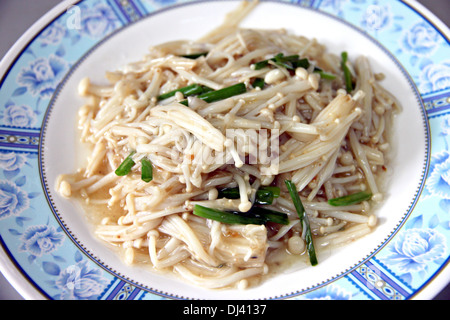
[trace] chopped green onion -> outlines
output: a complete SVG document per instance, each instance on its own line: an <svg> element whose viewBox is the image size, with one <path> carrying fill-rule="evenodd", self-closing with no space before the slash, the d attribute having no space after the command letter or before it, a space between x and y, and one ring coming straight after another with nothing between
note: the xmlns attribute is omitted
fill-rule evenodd
<svg viewBox="0 0 450 320"><path fill-rule="evenodd" d="M198 84L193 84L188 86L184 87L165 93L158 96L158 100L163 100L173 96L178 92L182 92L184 96L188 96L200 94L207 92L208 89L210 90L210 89L200 85Z"/></svg>
<svg viewBox="0 0 450 320"><path fill-rule="evenodd" d="M372 197L372 193L362 192L356 192L358 193L351 194L349 195L328 200L328 203L333 206L343 206L355 204L368 200Z"/></svg>
<svg viewBox="0 0 450 320"><path fill-rule="evenodd" d="M274 198L279 197L280 193L280 188L272 186L264 186L259 188L256 192L255 199L255 203L264 205L265 204L272 204ZM234 187L232 188L225 188L218 190L219 193L218 198L236 199L240 199L239 187Z"/></svg>
<svg viewBox="0 0 450 320"><path fill-rule="evenodd" d="M268 66L269 60L262 60L264 61L260 61L254 64L254 66L255 70L259 70L264 68Z"/></svg>
<svg viewBox="0 0 450 320"><path fill-rule="evenodd" d="M342 60L341 61L341 67L344 73L344 77L346 88L346 90L349 94L352 90L353 92L353 84L352 75L350 70L347 65L348 60L348 56L347 52L342 52L341 55Z"/></svg>
<svg viewBox="0 0 450 320"><path fill-rule="evenodd" d="M261 207L255 206L250 209L249 213L248 214L259 217L265 221L265 223L269 222L276 223L284 225L288 225L289 224L289 220L287 214L280 212L268 209ZM245 216L248 213L244 213Z"/></svg>
<svg viewBox="0 0 450 320"><path fill-rule="evenodd" d="M274 62L278 65L284 67L289 70L294 70L299 67L302 67L306 69L310 66L309 60L305 58L301 59L300 60L298 55L284 56L281 54L278 55L274 57Z"/></svg>
<svg viewBox="0 0 450 320"><path fill-rule="evenodd" d="M146 182L148 182L152 181L153 177L153 169L152 164L148 159L142 158L141 161L141 166L142 164L141 171L141 179Z"/></svg>
<svg viewBox="0 0 450 320"><path fill-rule="evenodd" d="M255 197L255 204L268 205L269 205L273 203L274 195L272 191L258 189L256 192Z"/></svg>
<svg viewBox="0 0 450 320"><path fill-rule="evenodd" d="M218 190L218 196L219 198L236 199L240 198L239 189L238 187L226 187L228 188L223 188Z"/></svg>
<svg viewBox="0 0 450 320"><path fill-rule="evenodd" d="M269 61L272 61L278 65L284 67L289 70L294 70L300 67L307 69L312 65L307 58L300 59L298 55L284 56L281 52L272 58L267 60L260 61L254 64L255 70L259 70L269 65ZM320 67L314 67L313 72L318 73L322 79L331 80L336 79L336 75L330 73L324 72Z"/></svg>
<svg viewBox="0 0 450 320"><path fill-rule="evenodd" d="M241 94L246 92L246 87L244 83L237 83L237 84L217 90L204 93L197 97L201 99L208 103L209 103L229 98L230 97Z"/></svg>
<svg viewBox="0 0 450 320"><path fill-rule="evenodd" d="M295 70L295 66L297 61L299 60L299 56L298 55L288 56L285 57L283 54L278 54L272 59L276 64L289 70Z"/></svg>
<svg viewBox="0 0 450 320"><path fill-rule="evenodd" d="M283 53L279 53L272 58L267 60L263 60L256 63L254 65L255 70L259 70L268 66L269 65L269 61L273 61L276 64L280 66L284 67L289 70L294 70L299 67L302 67L306 69L310 66L310 64L307 58L300 59L298 55L296 55L284 56Z"/></svg>
<svg viewBox="0 0 450 320"><path fill-rule="evenodd" d="M263 186L258 189L259 190L269 191L272 192L275 198L278 198L280 196L280 192L281 192L280 188L275 186Z"/></svg>
<svg viewBox="0 0 450 320"><path fill-rule="evenodd" d="M287 215L283 213L258 207L254 207L248 212L224 211L219 210L198 205L194 206L193 214L205 218L229 224L249 224L262 225L271 222L278 223L286 225L289 223Z"/></svg>
<svg viewBox="0 0 450 320"><path fill-rule="evenodd" d="M285 56L281 53L279 53L272 58L270 59L260 61L254 64L255 70L259 70L264 68L268 66L269 65L269 61L272 61L281 66L286 66L285 64L290 60L288 59L292 59L292 56L289 57L291 58L286 57L286 59L281 59ZM298 56L299 55L295 56L298 60Z"/></svg>
<svg viewBox="0 0 450 320"><path fill-rule="evenodd" d="M318 73L322 79L331 80L332 80L336 79L336 75L323 71L322 69L318 67L314 67L314 73Z"/></svg>
<svg viewBox="0 0 450 320"><path fill-rule="evenodd" d="M304 58L305 59L301 59L295 62L294 69L299 68L297 67L301 67L305 69L308 69L310 65L310 61L309 63L308 59Z"/></svg>
<svg viewBox="0 0 450 320"><path fill-rule="evenodd" d="M264 79L260 78L257 78L253 81L252 86L255 88L260 87L258 88L263 89L265 84Z"/></svg>
<svg viewBox="0 0 450 320"><path fill-rule="evenodd" d="M204 218L213 220L229 224L256 224L258 225L263 224L263 220L259 218L251 217L240 215L234 212L228 212L202 206L198 205L194 206L193 214Z"/></svg>
<svg viewBox="0 0 450 320"><path fill-rule="evenodd" d="M244 83L239 83L234 85L217 90L213 90L209 88L204 87L204 92L196 97L203 100L208 103L209 103L225 99L246 92L246 87ZM180 103L188 107L188 100L184 100L179 102Z"/></svg>
<svg viewBox="0 0 450 320"><path fill-rule="evenodd" d="M135 164L135 163L132 158L132 157L135 153L135 151L132 151L123 161L115 171L115 174L119 176L124 176L128 174L131 170L131 169Z"/></svg>
<svg viewBox="0 0 450 320"><path fill-rule="evenodd" d="M310 260L311 265L314 266L318 264L313 241L312 234L310 227L309 221L307 215L300 198L296 188L295 184L288 180L285 180L285 183L289 192L295 207L301 223L304 230L303 229L307 249Z"/></svg>
<svg viewBox="0 0 450 320"><path fill-rule="evenodd" d="M207 52L199 52L201 53L189 54L180 56L186 58L191 59L196 59L202 56L205 56L209 53Z"/></svg>

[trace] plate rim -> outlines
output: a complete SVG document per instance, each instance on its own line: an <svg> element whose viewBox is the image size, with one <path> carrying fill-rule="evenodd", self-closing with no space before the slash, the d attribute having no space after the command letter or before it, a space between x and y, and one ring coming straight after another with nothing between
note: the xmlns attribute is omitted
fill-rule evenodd
<svg viewBox="0 0 450 320"><path fill-rule="evenodd" d="M33 24L29 27L0 60L0 84L3 84L13 66L33 40L67 10L69 6L85 1L83 0L64 0L55 6ZM23 297L32 299L41 298L44 294L36 288L36 283L26 275L11 257L4 245L2 240L0 247L1 251L0 258L0 271L4 274L6 278ZM413 293L412 298L429 297L436 296L450 281L450 259L447 259L446 264L441 265L440 269L421 286L419 290ZM443 36L450 43L450 30L439 18L420 3L415 0L398 0L407 5L423 19L424 19L435 27L441 36ZM443 282L437 283L436 278L438 277L442 278L444 274L448 282ZM192 1L188 3L204 2L206 1ZM18 275L22 276L25 279L19 279ZM419 98L423 100L421 95L419 90ZM426 174L424 180L426 182ZM396 236L393 233L392 237ZM42 124L40 129L42 131Z"/></svg>
<svg viewBox="0 0 450 320"><path fill-rule="evenodd" d="M68 6L84 0L63 0L48 11L32 24L14 43L11 47L0 60L0 90L11 69L26 49L38 35L42 32L60 16L66 11ZM0 234L0 271L5 278L18 293L26 300L45 300L50 299L43 289L39 288L35 282L26 274L18 263L11 255Z"/></svg>
<svg viewBox="0 0 450 320"><path fill-rule="evenodd" d="M376 244L371 251L361 257L346 268L341 270L336 274L307 287L291 292L285 292L279 295L270 295L264 299L289 299L297 297L329 285L348 275L372 259L392 241L413 212L418 203L426 181L431 155L431 134L426 111L419 89L408 71L388 48L371 35L366 33L358 27L347 21L343 21L334 15L311 7L301 6L295 3L276 0L260 0L261 3L273 4L287 8L298 7L306 12L314 12L322 16L333 20L353 30L382 51L396 66L408 84L420 109L420 114L423 126L425 154L422 165L421 177L412 197L406 209L403 213L401 219L397 220L384 239ZM57 100L61 92L73 73L87 59L99 48L117 35L127 31L130 27L145 20L172 10L210 2L218 3L227 1L215 0L198 0L189 2L182 1L149 13L141 18L131 22L105 36L85 52L74 62L69 71L60 82L48 104L41 126L41 143L39 149L39 168L41 175L41 182L50 208L55 218L68 237L78 248L83 253L100 267L114 277L130 282L132 285L156 295L173 299L185 299L186 297L175 292L165 292L158 288L150 287L133 278L133 279L109 266L99 256L95 254L82 242L77 240L77 235L66 224L64 218L52 197L53 191L49 190L45 167L43 163L44 156L40 150L45 149L45 142L47 134L48 122ZM239 3L239 0L227 0L231 2ZM191 299L188 295L187 299Z"/></svg>

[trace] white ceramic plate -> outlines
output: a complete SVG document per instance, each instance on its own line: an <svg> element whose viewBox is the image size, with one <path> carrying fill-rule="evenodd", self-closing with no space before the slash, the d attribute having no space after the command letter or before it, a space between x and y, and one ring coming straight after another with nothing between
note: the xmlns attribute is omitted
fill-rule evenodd
<svg viewBox="0 0 450 320"><path fill-rule="evenodd" d="M57 174L74 171L80 159L76 152L76 113L82 102L75 91L79 80L87 76L102 82L104 71L115 69L128 62L139 59L150 45L177 39L196 39L221 22L225 14L236 7L237 1L210 1L194 2L127 0L85 0L62 3L29 31L1 63L0 109L2 113L0 135L0 215L3 272L21 272L20 291L52 299L307 299L321 298L342 299L410 299L416 297L433 297L448 281L448 262L450 191L450 155L447 145L447 136L450 132L450 50L448 29L433 18L424 15L416 2L390 1L301 1L294 3L283 1L263 1L243 23L243 27L283 28L318 40L334 52L348 51L351 56L367 55L374 69L387 75L383 85L396 95L404 109L395 122L395 151L394 166L385 203L378 213L381 223L374 233L323 258L317 267L294 271L274 277L257 288L244 291L229 290L211 291L197 288L172 278L125 265L114 252L93 237L90 228L77 204L59 197L53 189ZM439 275L439 284L433 280Z"/></svg>

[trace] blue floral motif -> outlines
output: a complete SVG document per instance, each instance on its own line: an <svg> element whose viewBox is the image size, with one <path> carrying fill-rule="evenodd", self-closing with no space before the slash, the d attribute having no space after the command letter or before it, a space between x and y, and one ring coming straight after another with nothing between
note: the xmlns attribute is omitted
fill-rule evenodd
<svg viewBox="0 0 450 320"><path fill-rule="evenodd" d="M424 92L431 92L440 90L445 89L450 87L450 61L445 61L440 64L431 64L433 63L424 64L420 76L420 89Z"/></svg>
<svg viewBox="0 0 450 320"><path fill-rule="evenodd" d="M332 12L337 13L338 16L342 16L343 14L342 6L348 0L323 0L320 5L325 8L329 6L332 11Z"/></svg>
<svg viewBox="0 0 450 320"><path fill-rule="evenodd" d="M67 268L60 273L58 278L55 283L57 287L61 290L61 299L66 300L92 300L97 298L103 291L107 284L107 280L101 276L101 271L97 268L90 268L86 260L81 260L81 261Z"/></svg>
<svg viewBox="0 0 450 320"><path fill-rule="evenodd" d="M332 284L331 284L323 288L318 290L312 291L312 292L305 295L307 299L316 300L350 300L352 297L351 293L348 292L336 285Z"/></svg>
<svg viewBox="0 0 450 320"><path fill-rule="evenodd" d="M409 53L415 56L420 57L426 57L431 55L435 50L439 48L439 45L442 39L438 33L430 24L425 21L420 21L413 25L410 29L406 31L401 41L403 48Z"/></svg>
<svg viewBox="0 0 450 320"><path fill-rule="evenodd" d="M22 154L18 154L14 152L0 152L0 167L2 170L9 171L15 171L19 169L27 162L27 158L26 156Z"/></svg>
<svg viewBox="0 0 450 320"><path fill-rule="evenodd" d="M450 117L445 117L444 120L443 119L440 129L441 127L441 133L445 136L450 135Z"/></svg>
<svg viewBox="0 0 450 320"><path fill-rule="evenodd" d="M436 196L442 199L450 199L450 156L449 152L445 150L432 156L430 167L430 173L429 177L427 181L426 187L429 194Z"/></svg>
<svg viewBox="0 0 450 320"><path fill-rule="evenodd" d="M21 173L21 168L25 165L32 166L31 160L35 159L37 156L37 154L27 153L18 153L14 152L2 151L0 154L0 169L3 174L5 179L10 181ZM16 186L21 187L25 181L23 177L16 180ZM28 198L35 198L36 194L40 194L40 191L36 192L28 193Z"/></svg>
<svg viewBox="0 0 450 320"><path fill-rule="evenodd" d="M23 234L21 238L22 244L19 249L19 250L23 252L27 252L31 254L35 257L40 257L53 251L63 243L65 237L64 233L57 231L53 226L45 225L36 225L28 228Z"/></svg>
<svg viewBox="0 0 450 320"><path fill-rule="evenodd" d="M45 46L46 45L56 45L60 43L62 39L66 36L67 30L64 26L57 22L54 22L41 33L39 37L39 41Z"/></svg>
<svg viewBox="0 0 450 320"><path fill-rule="evenodd" d="M19 214L29 207L29 199L28 194L14 183L3 179L0 183L0 219L4 219L13 215L17 215Z"/></svg>
<svg viewBox="0 0 450 320"><path fill-rule="evenodd" d="M2 116L4 124L7 125L19 127L32 127L36 123L37 117L35 111L30 107L26 105L19 105L11 104L7 105L2 113Z"/></svg>
<svg viewBox="0 0 450 320"><path fill-rule="evenodd" d="M101 38L109 33L115 29L116 25L119 21L112 10L108 5L101 3L97 3L91 8L86 7L82 9L81 19L80 24L82 34L86 35L91 38Z"/></svg>
<svg viewBox="0 0 450 320"><path fill-rule="evenodd" d="M423 193L424 199L431 196L435 196L441 200L439 205L447 214L450 207L450 157L449 146L447 142L446 137L450 135L450 116L446 116L441 123L441 132L440 136L444 138L446 148L439 152L435 153L431 156L429 168L429 173Z"/></svg>
<svg viewBox="0 0 450 320"><path fill-rule="evenodd" d="M48 58L40 57L29 63L28 67L24 67L19 73L17 79L17 83L26 87L33 96L40 96L40 98L50 98L54 92L59 82L69 68L68 62L57 55L51 54Z"/></svg>
<svg viewBox="0 0 450 320"><path fill-rule="evenodd" d="M392 21L392 15L390 7L387 5L383 6L374 4L375 5L369 5L365 11L362 17L361 26L368 30L381 31L379 30L385 29L389 27Z"/></svg>
<svg viewBox="0 0 450 320"><path fill-rule="evenodd" d="M400 274L407 275L411 275L415 273L420 273L425 271L431 263L436 262L440 259L443 258L446 252L446 238L442 234L435 230L430 228L423 229L415 228L410 228L397 235L393 245L388 246L388 255L384 258L390 266L397 266Z"/></svg>

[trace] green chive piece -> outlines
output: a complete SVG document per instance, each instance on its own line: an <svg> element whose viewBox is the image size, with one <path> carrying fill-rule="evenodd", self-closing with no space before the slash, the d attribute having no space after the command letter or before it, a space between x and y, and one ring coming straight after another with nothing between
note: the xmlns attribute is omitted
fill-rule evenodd
<svg viewBox="0 0 450 320"><path fill-rule="evenodd" d="M342 60L341 61L341 67L344 73L344 78L346 87L346 91L349 93L353 91L353 84L352 75L347 65L348 59L348 53L346 52L342 52L341 55Z"/></svg>
<svg viewBox="0 0 450 320"><path fill-rule="evenodd" d="M285 180L285 183L289 192L301 222L302 226L304 229L306 246L310 260L311 265L314 266L318 264L313 241L312 234L310 227L309 221L305 210L298 193L295 184L288 180Z"/></svg>
<svg viewBox="0 0 450 320"><path fill-rule="evenodd" d="M252 86L255 88L260 87L258 88L263 89L265 84L264 79L260 78L257 78L253 81Z"/></svg>
<svg viewBox="0 0 450 320"><path fill-rule="evenodd" d="M256 217L252 217L241 215L237 213L224 211L219 210L198 205L194 206L193 214L205 218L229 224L253 224L260 225L264 223L263 219Z"/></svg>
<svg viewBox="0 0 450 320"><path fill-rule="evenodd" d="M269 191L273 193L274 197L274 198L278 198L280 196L281 190L279 187L273 186L263 186L258 189L259 190Z"/></svg>
<svg viewBox="0 0 450 320"><path fill-rule="evenodd" d="M285 57L285 59L282 58L284 57L283 53L276 54L273 58L261 61L258 62L254 64L255 70L259 70L269 65L269 61L272 61L281 66L287 67L285 66L287 66L286 62L289 62L289 57ZM294 56L297 57L298 60L298 56ZM291 58L292 60L292 55Z"/></svg>
<svg viewBox="0 0 450 320"><path fill-rule="evenodd" d="M280 188L273 186L263 186L258 189L255 196L255 204L262 204L260 205L269 204L273 204L273 198L278 198L280 194ZM232 188L223 188L218 190L218 198L236 199L240 198L239 188L234 187Z"/></svg>
<svg viewBox="0 0 450 320"><path fill-rule="evenodd" d="M260 189L256 191L255 198L255 204L268 205L272 204L273 202L274 196L273 192L266 190L262 190Z"/></svg>
<svg viewBox="0 0 450 320"><path fill-rule="evenodd" d="M256 62L254 65L255 70L259 70L264 68L268 66L269 62L269 60L264 60L262 61Z"/></svg>
<svg viewBox="0 0 450 320"><path fill-rule="evenodd" d="M289 70L295 70L297 63L300 63L298 55L286 56L285 56L282 54L278 54L272 59L276 64Z"/></svg>
<svg viewBox="0 0 450 320"><path fill-rule="evenodd" d="M356 192L358 193L351 194L349 195L328 200L328 203L333 206L343 206L361 203L361 202L366 201L371 199L372 195L371 193L365 192Z"/></svg>
<svg viewBox="0 0 450 320"><path fill-rule="evenodd" d="M142 158L141 161L141 166L142 164L141 171L141 179L146 182L148 182L152 181L153 177L153 167L151 161L145 158Z"/></svg>
<svg viewBox="0 0 450 320"><path fill-rule="evenodd" d="M239 189L238 187L232 187L234 188L228 187L230 188L223 188L218 190L218 198L236 199L240 198Z"/></svg>
<svg viewBox="0 0 450 320"><path fill-rule="evenodd" d="M312 65L307 58L300 59L298 55L284 56L281 52L272 58L267 60L260 61L254 64L256 70L258 70L268 66L270 61L272 61L276 64L289 70L294 70L300 67L307 69ZM318 67L314 67L314 71L320 75L322 79L332 80L336 79L336 76L330 73L325 72Z"/></svg>
<svg viewBox="0 0 450 320"><path fill-rule="evenodd" d="M230 97L241 94L246 92L246 87L244 83L237 83L237 84L217 90L204 93L197 97L201 99L208 103L209 103L229 98Z"/></svg>
<svg viewBox="0 0 450 320"><path fill-rule="evenodd" d="M289 224L289 220L287 214L280 212L261 207L255 206L250 209L250 210L248 214L259 218L265 221L265 223L269 222L276 223L284 225L288 225ZM248 213L244 213L244 215L246 214Z"/></svg>
<svg viewBox="0 0 450 320"><path fill-rule="evenodd" d="M277 223L287 225L289 222L287 214L280 212L259 207L253 207L247 212L223 211L198 205L194 206L193 214L205 218L218 221L223 223L232 224L250 224L261 225L265 224L269 222Z"/></svg>
<svg viewBox="0 0 450 320"><path fill-rule="evenodd" d="M310 64L307 58L300 59L299 55L294 55L286 56L285 57L283 53L279 53L272 58L267 60L264 60L257 62L254 64L255 70L259 70L268 66L270 61L274 62L276 64L289 70L294 70L299 67L302 67L306 69L309 68Z"/></svg>
<svg viewBox="0 0 450 320"><path fill-rule="evenodd" d="M304 58L305 59L301 59L295 62L294 66L294 70L299 67L301 67L305 69L308 69L310 65L310 61L309 63L308 59Z"/></svg>
<svg viewBox="0 0 450 320"><path fill-rule="evenodd" d="M123 161L115 171L115 174L118 176L124 176L128 174L131 170L131 169L135 164L135 163L132 158L132 157L135 153L135 151L132 151Z"/></svg>
<svg viewBox="0 0 450 320"><path fill-rule="evenodd" d="M321 78L327 80L332 80L336 79L336 75L322 71L318 72Z"/></svg>
<svg viewBox="0 0 450 320"><path fill-rule="evenodd" d="M158 100L163 100L169 98L173 96L178 92L182 92L184 96L188 96L193 95L200 94L204 92L204 90L202 86L198 84L193 84L188 86L184 87L165 93L158 96Z"/></svg>
<svg viewBox="0 0 450 320"><path fill-rule="evenodd" d="M322 69L318 67L314 67L314 73L318 73L322 79L331 80L332 80L336 79L336 75L323 71Z"/></svg>
<svg viewBox="0 0 450 320"><path fill-rule="evenodd" d="M205 56L209 53L207 52L199 52L201 53L197 53L184 55L180 56L182 57L190 59L194 59L194 60L202 56Z"/></svg>
<svg viewBox="0 0 450 320"><path fill-rule="evenodd" d="M217 90L213 90L206 87L202 87L202 93L196 97L203 100L208 103L209 103L229 98L236 95L241 94L246 92L246 87L244 83L240 83L221 89ZM188 106L188 99L178 102L184 105Z"/></svg>

